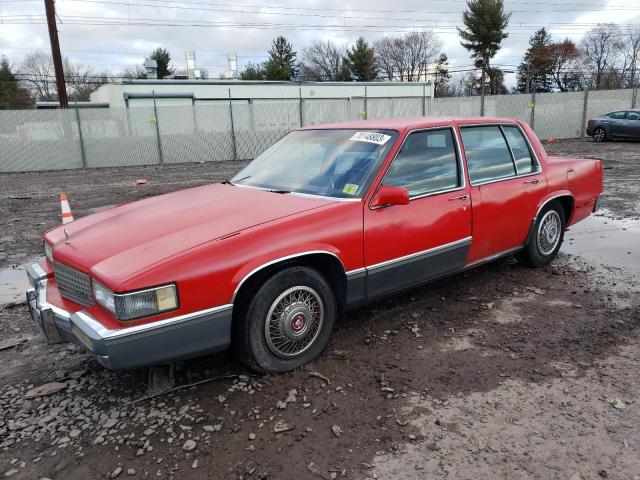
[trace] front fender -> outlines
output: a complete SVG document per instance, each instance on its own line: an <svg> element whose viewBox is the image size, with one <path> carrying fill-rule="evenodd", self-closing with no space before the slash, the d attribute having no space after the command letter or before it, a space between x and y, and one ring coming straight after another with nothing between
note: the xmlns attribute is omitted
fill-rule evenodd
<svg viewBox="0 0 640 480"><path fill-rule="evenodd" d="M297 258L309 255L321 254L328 255L337 259L342 266L343 271L345 271L344 263L341 257L341 253L335 246L321 243L314 243L298 247L295 249L285 249L279 250L254 258L237 271L231 282L233 289L233 294L230 303L233 303L238 292L244 283L255 274L268 267Z"/></svg>

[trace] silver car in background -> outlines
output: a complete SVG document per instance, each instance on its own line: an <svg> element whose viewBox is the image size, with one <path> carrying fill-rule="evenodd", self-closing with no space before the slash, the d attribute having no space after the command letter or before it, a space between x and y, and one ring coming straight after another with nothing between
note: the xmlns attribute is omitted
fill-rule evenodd
<svg viewBox="0 0 640 480"><path fill-rule="evenodd" d="M621 110L608 113L599 117L588 120L586 133L593 138L595 142L599 142L616 139L640 139L640 110Z"/></svg>

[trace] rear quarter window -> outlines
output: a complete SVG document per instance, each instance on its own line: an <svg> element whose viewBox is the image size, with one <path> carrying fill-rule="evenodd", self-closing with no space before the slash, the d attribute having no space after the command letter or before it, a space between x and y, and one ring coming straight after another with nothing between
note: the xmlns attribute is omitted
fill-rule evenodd
<svg viewBox="0 0 640 480"><path fill-rule="evenodd" d="M466 127L461 127L461 134L466 156L470 179L472 183L479 183L516 176L516 172L509 148L499 126Z"/></svg>

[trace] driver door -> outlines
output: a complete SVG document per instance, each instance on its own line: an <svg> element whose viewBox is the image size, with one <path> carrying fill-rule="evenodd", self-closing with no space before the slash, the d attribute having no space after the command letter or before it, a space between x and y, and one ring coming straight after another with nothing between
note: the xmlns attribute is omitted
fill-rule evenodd
<svg viewBox="0 0 640 480"><path fill-rule="evenodd" d="M455 134L451 127L417 130L408 134L381 183L404 188L409 191L410 201L408 205L400 205L378 208L364 207L364 257L367 274L367 296L371 298L386 294L442 275L464 267L471 242L471 202L465 181Z"/></svg>

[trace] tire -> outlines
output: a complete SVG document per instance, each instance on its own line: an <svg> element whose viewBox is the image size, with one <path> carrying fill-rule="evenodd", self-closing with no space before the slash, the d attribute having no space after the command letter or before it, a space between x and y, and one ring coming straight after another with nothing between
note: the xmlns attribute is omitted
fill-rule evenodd
<svg viewBox="0 0 640 480"><path fill-rule="evenodd" d="M594 131L592 136L595 142L603 142L609 139L606 131L603 127L599 127L594 130Z"/></svg>
<svg viewBox="0 0 640 480"><path fill-rule="evenodd" d="M302 366L317 357L325 348L331 334L337 313L334 293L324 277L314 269L303 266L292 266L275 273L259 285L252 296L245 297L248 303L240 306L239 315L234 320L234 346L238 358L250 368L259 373L283 372Z"/></svg>
<svg viewBox="0 0 640 480"><path fill-rule="evenodd" d="M541 210L535 223L531 237L525 248L516 254L516 258L524 265L532 267L541 267L547 265L556 257L564 238L565 214L564 209L560 203L554 200L550 202Z"/></svg>

